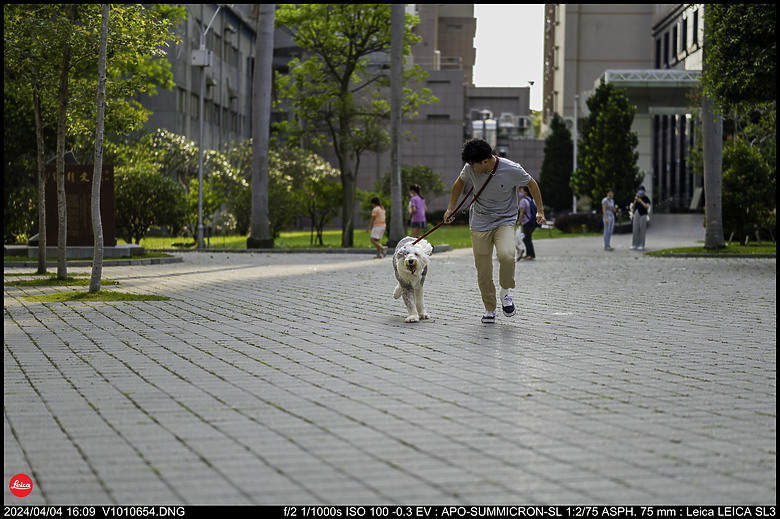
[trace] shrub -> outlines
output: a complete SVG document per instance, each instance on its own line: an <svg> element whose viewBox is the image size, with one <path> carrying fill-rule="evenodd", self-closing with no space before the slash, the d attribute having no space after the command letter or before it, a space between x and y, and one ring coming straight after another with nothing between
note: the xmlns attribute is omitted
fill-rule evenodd
<svg viewBox="0 0 780 519"><path fill-rule="evenodd" d="M599 232L603 230L603 220L601 215L595 211L584 213L571 213L555 218L555 227L563 233L568 233Z"/></svg>

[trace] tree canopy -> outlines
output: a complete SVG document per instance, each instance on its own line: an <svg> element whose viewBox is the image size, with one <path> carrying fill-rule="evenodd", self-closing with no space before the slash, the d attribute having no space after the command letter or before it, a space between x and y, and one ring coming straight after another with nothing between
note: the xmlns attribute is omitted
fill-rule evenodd
<svg viewBox="0 0 780 519"><path fill-rule="evenodd" d="M596 201L601 200L610 187L614 192L616 204L627 205L644 176L637 167L638 154L638 136L631 129L636 109L629 101L626 95L613 85L602 82L586 102L590 112L588 116L583 122L581 136L578 148L578 166L572 175L570 184L574 193L578 196L587 196Z"/></svg>
<svg viewBox="0 0 780 519"><path fill-rule="evenodd" d="M293 40L304 52L304 58L295 58L289 63L290 75L277 77L276 82L282 98L290 102L296 119L294 123L280 126L293 142L300 143L302 139L310 146L330 145L336 157L343 187L342 218L342 246L352 247L357 176L361 154L366 151L382 151L388 144L387 127L390 105L385 90L389 84L389 52L391 44L391 4L284 4L276 12L276 24L294 30ZM403 112L410 117L420 104L433 101L429 89L422 88L415 90L405 87ZM410 31L417 18L407 14L404 38L404 55L410 53L410 45L419 39ZM405 79L422 78L424 74L418 66L404 72Z"/></svg>
<svg viewBox="0 0 780 519"><path fill-rule="evenodd" d="M749 105L776 100L776 4L723 3L706 5L705 40L707 44L706 58L707 62L702 79L706 93L712 97L721 109L730 110L734 105L745 104Z"/></svg>

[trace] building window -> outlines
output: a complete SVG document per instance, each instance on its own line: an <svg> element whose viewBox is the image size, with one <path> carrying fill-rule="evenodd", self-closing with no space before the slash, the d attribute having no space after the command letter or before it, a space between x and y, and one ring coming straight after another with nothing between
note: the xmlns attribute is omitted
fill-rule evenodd
<svg viewBox="0 0 780 519"><path fill-rule="evenodd" d="M196 94L191 94L190 99L190 114L193 119L199 119L199 98Z"/></svg>
<svg viewBox="0 0 780 519"><path fill-rule="evenodd" d="M177 88L176 97L176 113L178 114L187 115L187 109L186 104L187 94L186 90L181 88Z"/></svg>
<svg viewBox="0 0 780 519"><path fill-rule="evenodd" d="M447 29L447 30L452 31L460 31L463 29L463 25L461 24L448 24Z"/></svg>
<svg viewBox="0 0 780 519"><path fill-rule="evenodd" d="M662 60L663 66L668 68L669 64L669 32L665 32L663 38L663 51Z"/></svg>

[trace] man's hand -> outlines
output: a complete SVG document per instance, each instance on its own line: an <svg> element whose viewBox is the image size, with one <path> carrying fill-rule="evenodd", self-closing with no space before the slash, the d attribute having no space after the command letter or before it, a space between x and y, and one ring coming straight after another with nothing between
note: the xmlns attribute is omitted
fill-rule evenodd
<svg viewBox="0 0 780 519"><path fill-rule="evenodd" d="M539 225L546 223L546 219L544 213L542 212L537 212L536 216L536 220Z"/></svg>
<svg viewBox="0 0 780 519"><path fill-rule="evenodd" d="M443 220L445 224L449 224L453 222L454 220L454 216L450 210L448 208L444 215Z"/></svg>

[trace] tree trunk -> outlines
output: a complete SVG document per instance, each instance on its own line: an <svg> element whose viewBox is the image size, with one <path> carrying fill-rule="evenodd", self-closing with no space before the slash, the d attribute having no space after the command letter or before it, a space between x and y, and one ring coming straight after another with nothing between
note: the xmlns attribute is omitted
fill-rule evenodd
<svg viewBox="0 0 780 519"><path fill-rule="evenodd" d="M45 149L43 133L43 126L41 110L41 96L40 83L36 71L33 69L33 102L36 133L38 180L38 216L39 220L38 233L38 261L37 274L43 274L47 273L47 255L46 224L45 195L45 185L46 181L45 168Z"/></svg>
<svg viewBox="0 0 780 519"><path fill-rule="evenodd" d="M94 165L92 182L91 205L94 243L93 262L89 292L94 293L100 291L103 262L104 240L100 210L100 193L102 177L104 123L106 82L108 23L110 8L109 4L102 4L102 13L98 73L97 112L95 142Z"/></svg>
<svg viewBox="0 0 780 519"><path fill-rule="evenodd" d="M337 154L339 158L339 168L341 172L342 190L342 235L341 246L344 248L351 248L354 243L354 212L356 197L356 179L354 173L349 164L350 157L347 151L347 138L341 129L342 134L337 145L340 148Z"/></svg>
<svg viewBox="0 0 780 519"><path fill-rule="evenodd" d="M252 160L252 201L250 235L247 240L247 248L272 248L274 241L270 230L268 198L269 171L268 160L269 149L273 51L274 37L274 23L276 4L260 4L254 7L256 13L257 35L255 51L255 63L253 93L253 137Z"/></svg>
<svg viewBox="0 0 780 519"><path fill-rule="evenodd" d="M717 249L726 247L723 231L722 210L722 150L723 142L722 133L723 127L721 114L716 113L717 109L713 101L705 93L702 103L702 133L705 204L706 204L705 217L706 221L705 240L704 249ZM705 41L702 51L703 55L703 70L707 69L706 53L709 42ZM708 19L704 16L705 27Z"/></svg>
<svg viewBox="0 0 780 519"><path fill-rule="evenodd" d="M405 28L405 4L391 4L391 111L390 115L391 137L391 205L393 209L390 224L388 246L394 247L404 236L404 220L406 211L402 204L401 167L400 161L401 117L403 69L403 43Z"/></svg>
<svg viewBox="0 0 780 519"><path fill-rule="evenodd" d="M67 206L65 188L64 161L67 124L67 108L69 99L68 80L71 61L71 50L70 35L67 35L63 46L58 95L58 115L56 155L57 195L58 217L58 236L57 279L63 280L67 278ZM76 5L72 4L68 6L68 21L71 25L75 18Z"/></svg>

